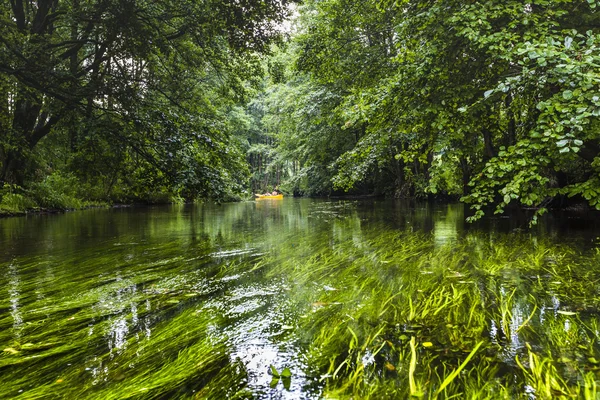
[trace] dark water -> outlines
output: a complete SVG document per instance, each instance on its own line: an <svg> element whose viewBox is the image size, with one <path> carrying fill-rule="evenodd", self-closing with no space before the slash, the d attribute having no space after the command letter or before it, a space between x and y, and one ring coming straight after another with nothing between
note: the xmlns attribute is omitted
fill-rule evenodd
<svg viewBox="0 0 600 400"><path fill-rule="evenodd" d="M423 234L433 248L451 245L468 237L503 238L518 235L533 247L539 240L568 247L581 256L595 250L600 229L594 214L570 213L546 217L538 226L528 231L526 216L489 218L474 225L466 224L464 206L419 204L385 201L331 201L299 199L231 204L88 210L57 215L44 215L0 220L0 346L0 397L7 398L160 398L183 397L212 398L320 398L326 381L307 355L312 339L301 327L321 296L338 289L339 282L312 282L300 287L294 274L276 269L283 264L300 268L305 264L319 265L313 255L336 251L340 244L358 249L381 233ZM512 324L521 325L532 308L517 301L514 313ZM271 364L279 371L288 366L293 374L290 382L272 382ZM507 360L525 348L517 336L503 348ZM499 327L489 322L486 338L493 343ZM336 271L335 260L322 259L321 265Z"/></svg>

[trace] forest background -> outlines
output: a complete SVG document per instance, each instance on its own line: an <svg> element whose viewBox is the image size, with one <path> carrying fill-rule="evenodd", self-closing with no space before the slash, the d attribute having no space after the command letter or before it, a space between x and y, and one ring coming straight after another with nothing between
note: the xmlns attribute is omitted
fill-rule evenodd
<svg viewBox="0 0 600 400"><path fill-rule="evenodd" d="M289 195L316 196L375 194L393 197L460 199L472 207L470 220L514 206L536 209L535 219L549 208L581 203L600 209L600 8L595 0L478 1L348 0L206 0L11 0L0 5L0 213L19 213L27 210L79 208L96 204L180 202L209 199L221 202L251 198L252 193L278 188Z"/></svg>

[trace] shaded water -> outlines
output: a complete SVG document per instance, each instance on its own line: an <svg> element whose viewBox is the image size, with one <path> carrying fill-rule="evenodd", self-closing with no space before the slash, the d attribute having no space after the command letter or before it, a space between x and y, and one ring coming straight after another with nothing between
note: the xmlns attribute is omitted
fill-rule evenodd
<svg viewBox="0 0 600 400"><path fill-rule="evenodd" d="M410 393L433 397L441 387L440 396L481 391L481 396L544 397L572 392L582 397L596 382L600 271L596 221L585 215L566 214L546 219L531 231L526 231L526 219L488 219L475 226L465 225L463 205L430 206L380 201L334 201L289 199L235 204L98 210L0 220L0 398L25 398L284 398L403 397ZM475 350L471 372L444 387L443 380ZM560 380L549 388L536 380L536 368ZM292 379L273 379L270 365L281 371L288 366Z"/></svg>

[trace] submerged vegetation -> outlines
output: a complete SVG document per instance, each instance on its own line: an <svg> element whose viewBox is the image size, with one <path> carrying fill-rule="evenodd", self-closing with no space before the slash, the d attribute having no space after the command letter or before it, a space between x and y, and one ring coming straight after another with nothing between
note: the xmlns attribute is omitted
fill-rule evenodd
<svg viewBox="0 0 600 400"><path fill-rule="evenodd" d="M535 233L520 234L484 233L474 228L461 234L464 219L459 207L432 210L404 208L403 220L390 220L391 203L288 201L273 203L241 203L222 206L189 206L166 210L91 210L57 218L1 221L0 244L11 252L3 253L0 304L0 372L3 396L14 398L171 398L408 398L596 398L600 376L598 269L600 254L597 244L574 237L562 245ZM85 237L72 241L74 232L87 232ZM34 251L27 250L31 240L41 245Z"/></svg>
<svg viewBox="0 0 600 400"><path fill-rule="evenodd" d="M306 310L304 318L299 320L299 330L305 333L308 365L324 384L323 398L407 398L411 396L430 398L458 396L462 398L553 398L562 396L595 399L599 349L596 342L598 331L596 284L581 284L594 281L595 271L590 271L589 265L595 265L600 255L597 251L584 262L570 250L542 242L532 246L530 239L518 236L493 238L475 235L437 248L428 235L387 233L367 238L358 246L355 241L343 242L333 248L323 248L307 260L288 263L278 259L274 272L290 276L295 285L308 286L317 282L325 289L298 304Z"/></svg>

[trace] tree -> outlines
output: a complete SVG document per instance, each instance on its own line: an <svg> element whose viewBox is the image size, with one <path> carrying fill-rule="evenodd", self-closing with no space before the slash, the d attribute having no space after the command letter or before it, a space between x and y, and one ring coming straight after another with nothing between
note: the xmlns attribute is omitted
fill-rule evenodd
<svg viewBox="0 0 600 400"><path fill-rule="evenodd" d="M32 151L45 136L68 129L73 150L92 131L133 151L168 177L177 175L177 162L168 163L171 145L194 142L197 151L212 152L199 158L211 163L225 153L207 143L226 143L219 126L222 116L214 108L224 102L235 101L244 90L240 80L257 72L256 54L267 50L270 43L279 36L275 25L285 17L288 1L217 1L51 0L38 1L10 0L10 6L0 9L0 94L3 106L0 110L0 182L23 184L27 165ZM195 182L212 180L209 175L190 178ZM214 188L204 186L200 192L212 193ZM198 174L208 173L207 168L196 168ZM187 160L193 163L197 155L190 155Z"/></svg>
<svg viewBox="0 0 600 400"><path fill-rule="evenodd" d="M344 0L309 2L302 10L297 68L309 73L312 81L333 90L341 99L330 120L339 119L338 128L349 133L358 130L358 141L330 167L336 174L331 178L338 187L348 189L374 179L390 180L396 195L436 193L462 194L464 200L473 204L476 218L482 215L487 205L495 204L499 213L512 201L542 210L558 196L580 196L600 208L600 189L598 177L600 142L598 127L598 46L600 21L595 0L536 1L526 4L516 1L441 1L423 2L410 0L349 3Z"/></svg>

